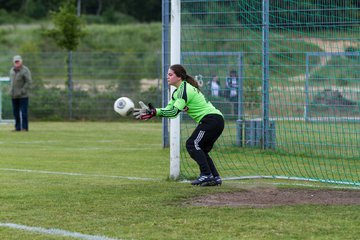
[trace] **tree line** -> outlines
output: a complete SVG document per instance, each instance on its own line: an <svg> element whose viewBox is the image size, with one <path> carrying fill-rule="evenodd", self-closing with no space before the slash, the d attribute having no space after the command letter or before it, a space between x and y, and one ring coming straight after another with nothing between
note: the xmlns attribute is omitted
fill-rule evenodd
<svg viewBox="0 0 360 240"><path fill-rule="evenodd" d="M299 1L295 0L270 0L270 22L277 26L288 28L300 28L318 26L322 27L327 24L339 23L341 19L349 19L343 25L349 27L360 24L360 0L303 0ZM71 0L78 6L81 13L88 23L107 23L120 24L138 22L161 22L161 10L162 0ZM251 21L251 25L261 27L261 17L262 0L214 1L183 1L182 6L183 12L196 13L197 18L204 18L211 17L210 22L219 25L226 23L240 23L245 24ZM65 0L0 0L0 23L25 22L47 19L50 11L57 11L59 7ZM216 12L220 13L213 17ZM185 20L192 21L186 17Z"/></svg>
<svg viewBox="0 0 360 240"><path fill-rule="evenodd" d="M118 24L118 18L129 21L129 20L141 22L157 22L161 21L161 0L123 0L119 1L109 0L73 0L74 4L80 7L80 11L82 15L91 16L100 19L103 17L109 23L113 22ZM0 0L0 14L3 18L7 17L10 21L18 19L27 21L28 19L33 20L38 20L47 19L49 16L49 12L58 10L61 5L64 1L54 0ZM6 19L2 19L1 23L6 23Z"/></svg>

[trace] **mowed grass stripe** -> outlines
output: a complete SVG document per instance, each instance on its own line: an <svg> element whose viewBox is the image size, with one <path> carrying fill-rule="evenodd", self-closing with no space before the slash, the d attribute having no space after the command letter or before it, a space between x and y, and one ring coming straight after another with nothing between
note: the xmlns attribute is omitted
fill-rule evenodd
<svg viewBox="0 0 360 240"><path fill-rule="evenodd" d="M22 172L40 174L50 174L59 175L78 176L93 177L110 178L114 178L132 180L152 181L160 181L160 179L150 178L133 177L129 176L115 176L109 175L91 174L79 173L67 172L63 172L45 171L39 170L21 169L1 168L0 169L2 171L7 171Z"/></svg>
<svg viewBox="0 0 360 240"><path fill-rule="evenodd" d="M12 223L1 223L0 221L0 227L4 227L9 228L16 229L24 231L32 232L49 235L54 235L58 236L75 238L79 239L92 240L120 240L122 239L109 238L109 237L94 235L89 235L76 232L72 232L60 229L56 229L52 228L50 229L39 227L35 227L18 224Z"/></svg>

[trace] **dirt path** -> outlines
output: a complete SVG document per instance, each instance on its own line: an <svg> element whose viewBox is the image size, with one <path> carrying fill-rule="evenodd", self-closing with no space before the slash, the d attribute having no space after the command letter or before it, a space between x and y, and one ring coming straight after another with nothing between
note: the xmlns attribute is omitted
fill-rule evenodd
<svg viewBox="0 0 360 240"><path fill-rule="evenodd" d="M245 189L239 192L227 193L221 193L193 198L185 204L196 206L237 206L261 208L267 207L289 205L303 205L307 204L318 205L360 205L360 190L323 190L317 189L313 190L305 189L294 189L260 188L256 188L252 189Z"/></svg>
<svg viewBox="0 0 360 240"><path fill-rule="evenodd" d="M300 39L307 43L316 45L320 48L325 52L334 52L332 53L341 52L345 52L345 50L349 47L353 47L358 48L360 47L360 43L359 42L351 41L347 40L335 41L324 40L320 38L313 38L309 37L311 38L304 38ZM316 71L327 64L327 63L331 58L331 56L321 56L320 59L320 63L318 66L311 70L311 72L315 72ZM306 74L302 74L297 76L291 77L288 79L291 81L304 81L306 78Z"/></svg>

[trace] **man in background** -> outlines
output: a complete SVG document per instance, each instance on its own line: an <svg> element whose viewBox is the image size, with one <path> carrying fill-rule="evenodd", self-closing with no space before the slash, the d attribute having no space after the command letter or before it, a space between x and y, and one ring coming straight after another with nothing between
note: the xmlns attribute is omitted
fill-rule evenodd
<svg viewBox="0 0 360 240"><path fill-rule="evenodd" d="M238 113L238 93L239 83L240 81L236 70L231 70L230 72L230 76L226 78L226 96L233 105L233 111L236 116Z"/></svg>
<svg viewBox="0 0 360 240"><path fill-rule="evenodd" d="M17 55L13 57L13 66L10 70L10 79L11 85L10 92L12 99L13 113L15 120L15 127L14 131L29 131L28 120L28 113L29 95L29 91L32 79L31 78L31 73L29 69L24 65L21 56Z"/></svg>
<svg viewBox="0 0 360 240"><path fill-rule="evenodd" d="M227 97L231 99L236 101L238 89L239 80L237 74L236 70L231 70L230 72L230 76L226 78Z"/></svg>
<svg viewBox="0 0 360 240"><path fill-rule="evenodd" d="M219 79L217 75L213 75L212 78L211 82L210 83L211 95L217 97L221 96L220 95L221 86L220 83Z"/></svg>

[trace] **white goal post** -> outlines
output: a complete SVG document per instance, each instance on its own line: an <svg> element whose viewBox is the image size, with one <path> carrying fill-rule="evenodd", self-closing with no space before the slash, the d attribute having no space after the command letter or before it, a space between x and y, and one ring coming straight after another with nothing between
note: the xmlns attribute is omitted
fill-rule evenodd
<svg viewBox="0 0 360 240"><path fill-rule="evenodd" d="M181 58L181 0L171 0L171 13L170 48L171 52L170 65L176 64L180 64ZM180 175L180 117L170 120L170 179L178 179ZM170 101L171 93L176 89L172 85L170 89L170 94L168 94Z"/></svg>

